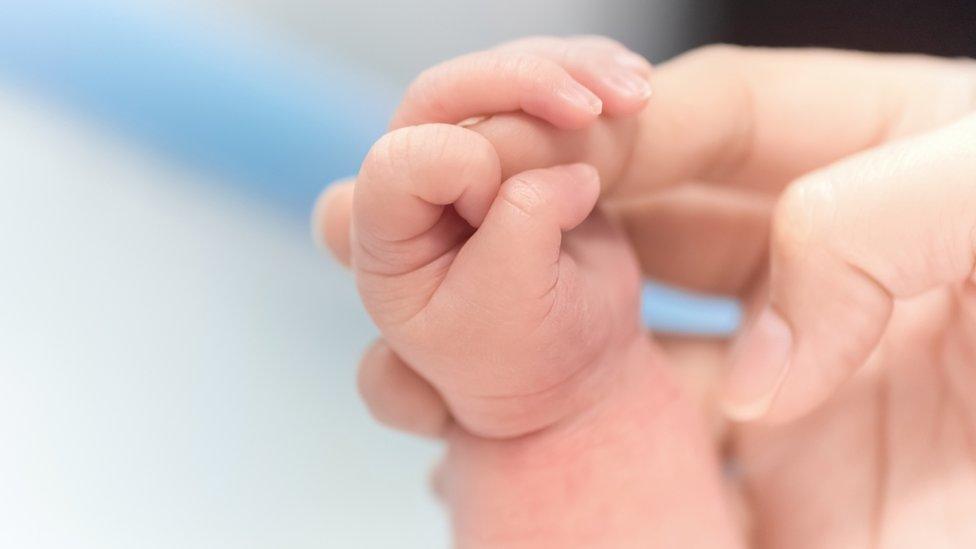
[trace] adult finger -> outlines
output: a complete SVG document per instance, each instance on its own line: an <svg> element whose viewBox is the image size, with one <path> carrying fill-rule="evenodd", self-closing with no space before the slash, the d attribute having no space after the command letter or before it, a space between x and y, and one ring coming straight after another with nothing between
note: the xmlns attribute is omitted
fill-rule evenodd
<svg viewBox="0 0 976 549"><path fill-rule="evenodd" d="M884 332L895 299L911 297L940 286L971 281L976 264L976 116L970 116L942 129L867 152L800 179L781 198L774 215L771 250L770 302L741 337L723 397L727 413L739 419L788 420L806 412L827 398L867 359Z"/></svg>
<svg viewBox="0 0 976 549"><path fill-rule="evenodd" d="M728 187L718 187L701 184L687 184L644 197L613 201L604 207L619 219L630 239L640 245L634 247L644 273L651 273L655 280L713 294L742 296L753 287L756 274L766 262L769 221L775 199L764 193Z"/></svg>

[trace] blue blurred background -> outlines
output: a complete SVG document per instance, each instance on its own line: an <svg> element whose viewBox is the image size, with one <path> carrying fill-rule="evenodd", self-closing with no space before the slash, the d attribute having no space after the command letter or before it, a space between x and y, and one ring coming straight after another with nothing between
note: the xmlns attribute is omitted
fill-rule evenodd
<svg viewBox="0 0 976 549"><path fill-rule="evenodd" d="M354 369L360 351L375 335L348 276L315 250L308 236L307 220L313 199L329 181L355 173L362 156L383 129L403 87L418 71L442 59L527 34L609 34L658 61L686 48L710 18L685 2L622 0L605 2L530 0L517 3L437 0L423 3L387 1L223 0L161 2L7 0L0 9L0 240L5 259L0 265L0 537L0 547L234 547L446 547L445 519L425 487L426 472L440 451L436 444L386 431L372 423L355 396ZM739 322L735 303L690 297L659 286L648 286L645 317L654 329L725 334Z"/></svg>

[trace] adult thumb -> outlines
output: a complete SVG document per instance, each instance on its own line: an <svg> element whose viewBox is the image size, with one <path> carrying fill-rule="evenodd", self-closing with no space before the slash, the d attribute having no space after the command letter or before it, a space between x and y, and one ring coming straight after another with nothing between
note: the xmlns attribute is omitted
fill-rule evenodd
<svg viewBox="0 0 976 549"><path fill-rule="evenodd" d="M873 149L803 177L790 186L778 202L773 219L770 248L770 279L768 305L761 309L737 341L721 396L728 416L740 420L786 421L806 413L826 399L865 362L884 334L895 299L912 297L934 288L972 279L976 258L976 116L970 116L939 130Z"/></svg>

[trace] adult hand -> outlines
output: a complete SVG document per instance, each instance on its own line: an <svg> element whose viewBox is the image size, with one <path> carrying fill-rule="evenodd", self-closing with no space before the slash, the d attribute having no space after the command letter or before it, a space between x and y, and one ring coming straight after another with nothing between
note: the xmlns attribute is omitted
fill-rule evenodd
<svg viewBox="0 0 976 549"><path fill-rule="evenodd" d="M571 157L595 164L613 184L604 200L627 227L647 275L693 289L740 296L756 311L734 354L721 399L729 415L766 424L741 425L730 431L732 453L740 466L757 544L763 547L969 546L976 542L971 515L976 503L976 404L971 396L976 383L971 282L976 204L976 122L965 116L973 107L976 78L972 62L820 51L774 51L717 47L697 51L661 66L654 81L655 94L637 131L609 123L603 137L581 139L577 133L549 129L522 115L496 117L477 126L503 152L509 135L532 136L538 144L517 158L521 164L551 165ZM423 399L424 407L389 414L397 424L436 430L447 415L435 394L380 382L373 387L398 387L394 393ZM342 252L344 190L338 189L322 204L329 224L325 237ZM388 369L397 359L383 350L364 362L364 372Z"/></svg>

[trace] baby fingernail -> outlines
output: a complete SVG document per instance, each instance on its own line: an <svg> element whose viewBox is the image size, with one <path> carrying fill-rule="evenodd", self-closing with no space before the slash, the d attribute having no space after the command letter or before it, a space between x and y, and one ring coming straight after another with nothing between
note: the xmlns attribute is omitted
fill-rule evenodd
<svg viewBox="0 0 976 549"><path fill-rule="evenodd" d="M747 421L759 418L768 412L786 377L793 345L792 333L789 327L779 314L767 306L741 336L730 353L730 370L723 386L722 403L726 416L738 421Z"/></svg>
<svg viewBox="0 0 976 549"><path fill-rule="evenodd" d="M630 70L615 70L604 76L604 80L607 85L619 93L626 96L637 98L642 100L648 98L651 94L651 87L648 81L644 78Z"/></svg>
<svg viewBox="0 0 976 549"><path fill-rule="evenodd" d="M457 123L457 126L464 127L470 127L478 124L488 119L490 117L483 115L477 116L470 117L461 121Z"/></svg>
<svg viewBox="0 0 976 549"><path fill-rule="evenodd" d="M576 163L565 166L565 169L570 172L571 177L577 177L580 179L599 179L599 174L595 167L586 163Z"/></svg>
<svg viewBox="0 0 976 549"><path fill-rule="evenodd" d="M578 108L585 110L595 115L599 115L602 111L602 101L588 89L575 81L571 81L570 84L557 91L557 93L562 99Z"/></svg>

